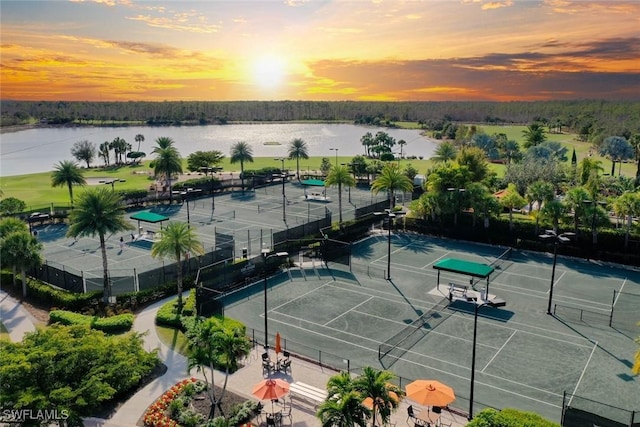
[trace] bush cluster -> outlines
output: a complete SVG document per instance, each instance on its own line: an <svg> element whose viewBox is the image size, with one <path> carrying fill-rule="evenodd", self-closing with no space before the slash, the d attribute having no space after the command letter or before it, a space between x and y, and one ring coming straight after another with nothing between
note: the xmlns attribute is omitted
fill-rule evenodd
<svg viewBox="0 0 640 427"><path fill-rule="evenodd" d="M50 319L50 323L59 323L65 325L88 325L93 329L100 330L107 333L118 333L130 330L133 324L134 318L133 314L128 313L107 317L91 316L64 310L54 310L49 313Z"/></svg>
<svg viewBox="0 0 640 427"><path fill-rule="evenodd" d="M103 291L97 291L80 294L57 289L48 284L35 280L27 281L28 296L33 300L45 305L52 307L56 307L72 311L80 311L85 308L99 305L103 295Z"/></svg>
<svg viewBox="0 0 640 427"><path fill-rule="evenodd" d="M127 309L134 311L139 308L146 305L173 295L177 293L176 281L171 281L160 286L135 292L129 292L116 296L116 303ZM194 276L187 276L183 278L183 289L186 290L194 288ZM195 309L195 300L193 306Z"/></svg>
<svg viewBox="0 0 640 427"><path fill-rule="evenodd" d="M472 421L467 424L468 427L561 427L557 423L547 420L535 413L522 411L510 408L506 408L500 411L490 408L482 411L476 415Z"/></svg>

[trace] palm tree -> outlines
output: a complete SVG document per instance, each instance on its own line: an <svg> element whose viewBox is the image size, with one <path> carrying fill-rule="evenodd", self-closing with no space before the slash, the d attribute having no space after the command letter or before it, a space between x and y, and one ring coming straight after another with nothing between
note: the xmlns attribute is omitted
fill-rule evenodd
<svg viewBox="0 0 640 427"><path fill-rule="evenodd" d="M52 187L62 187L66 185L69 191L71 207L74 203L73 196L73 185L87 185L82 171L76 163L72 161L61 161L55 166L51 176L52 180Z"/></svg>
<svg viewBox="0 0 640 427"><path fill-rule="evenodd" d="M98 156L104 160L105 166L109 166L110 160L110 144L108 141L104 141L99 147Z"/></svg>
<svg viewBox="0 0 640 427"><path fill-rule="evenodd" d="M509 210L509 227L511 231L513 228L513 209L522 207L526 202L525 200L518 192L516 185L511 182L508 186L504 195L500 200L501 205Z"/></svg>
<svg viewBox="0 0 640 427"><path fill-rule="evenodd" d="M231 147L231 154L230 163L234 164L240 161L241 173L242 190L244 194L244 163L248 162L252 163L254 161L252 153L252 148L246 142L238 142Z"/></svg>
<svg viewBox="0 0 640 427"><path fill-rule="evenodd" d="M340 395L340 399L328 399L319 406L316 415L321 421L323 427L352 427L356 426L363 427L367 427L367 421L371 414L370 410L362 405L362 398L358 392L354 391L350 391Z"/></svg>
<svg viewBox="0 0 640 427"><path fill-rule="evenodd" d="M537 208L536 223L535 234L538 235L539 228L540 212L542 208L542 204L554 199L554 189L552 183L541 181L536 181L529 185L527 189L526 196L529 199L530 213L533 202L537 202Z"/></svg>
<svg viewBox="0 0 640 427"><path fill-rule="evenodd" d="M399 146L400 144L400 159L403 159L404 157L403 148L407 143L405 140L401 139L397 142Z"/></svg>
<svg viewBox="0 0 640 427"><path fill-rule="evenodd" d="M431 158L436 162L447 162L453 160L457 156L457 151L455 147L451 142L446 141L439 144L435 152L435 156Z"/></svg>
<svg viewBox="0 0 640 427"><path fill-rule="evenodd" d="M327 395L331 398L339 398L343 395L349 392L353 391L353 380L350 373L346 371L341 371L340 373L335 375L331 376L327 382Z"/></svg>
<svg viewBox="0 0 640 427"><path fill-rule="evenodd" d="M536 146L546 141L546 136L543 124L538 122L535 122L529 125L528 124L527 129L522 131L525 141L523 145L525 149L526 148Z"/></svg>
<svg viewBox="0 0 640 427"><path fill-rule="evenodd" d="M165 145L161 145L160 141L163 137L157 139L158 145L153 151L156 155L156 156L153 162L154 172L156 176L163 176L168 184L170 200L170 204L172 201L172 175L182 173L182 160L178 151L172 144ZM167 139L172 141L169 137Z"/></svg>
<svg viewBox="0 0 640 427"><path fill-rule="evenodd" d="M158 149L159 150L165 149L167 148L174 147L175 143L175 141L170 137L158 137L155 141L157 145L155 149L154 147L153 153L156 153Z"/></svg>
<svg viewBox="0 0 640 427"><path fill-rule="evenodd" d="M140 152L140 147L141 143L145 141L145 139L144 135L140 134L136 134L134 138L134 139L138 144L137 150L136 151Z"/></svg>
<svg viewBox="0 0 640 427"><path fill-rule="evenodd" d="M339 216L339 221L341 224L343 220L342 213L342 187L343 185L349 188L355 186L355 181L353 177L350 173L347 166L339 165L332 169L327 176L325 182L325 186L338 186Z"/></svg>
<svg viewBox="0 0 640 427"><path fill-rule="evenodd" d="M361 398L371 398L373 403L372 416L372 427L376 427L376 413L379 413L382 425L388 424L390 414L398 409L399 401L389 393L394 392L398 397L402 397L405 393L400 389L389 382L395 377L391 372L383 370L377 370L368 366L363 368L361 375L354 379L353 383L354 389L360 393Z"/></svg>
<svg viewBox="0 0 640 427"><path fill-rule="evenodd" d="M21 231L15 231L8 234L2 238L1 243L0 254L3 263L12 267L16 270L20 270L22 282L22 294L23 298L27 296L26 277L26 270L38 266L42 263L41 252L44 246L36 240L38 239L25 230Z"/></svg>
<svg viewBox="0 0 640 427"><path fill-rule="evenodd" d="M160 234L160 239L154 242L151 249L151 256L155 258L157 256L170 258L176 262L177 277L178 305L178 314L182 312L182 287L183 283L182 268L182 256L187 253L192 253L196 255L202 255L204 250L202 245L197 238L194 229L190 228L189 224L181 222L169 222L169 224L164 228Z"/></svg>
<svg viewBox="0 0 640 427"><path fill-rule="evenodd" d="M228 377L228 372L236 366L239 359L249 354L250 346L246 337L246 332L239 329L226 330L218 318L213 317L197 323L188 331L189 342L188 369L195 368L202 373L207 384L207 393L211 406L209 416L210 420L214 417L216 406L221 409L220 403L223 397L227 382L226 378L221 395L216 397L214 383L214 374L217 367L223 364ZM208 377L208 372L212 374Z"/></svg>
<svg viewBox="0 0 640 427"><path fill-rule="evenodd" d="M0 240L3 239L10 234L16 232L22 232L29 233L29 229L26 223L16 217L7 217L0 220ZM13 275L13 286L16 286L17 267L16 265L12 265ZM5 257L0 255L0 260L4 260L2 261L5 262ZM1 245L0 250L4 249L4 244Z"/></svg>
<svg viewBox="0 0 640 427"><path fill-rule="evenodd" d="M558 233L560 220L565 214L566 210L565 206L560 200L553 199L545 203L540 213L544 219L550 221L554 232Z"/></svg>
<svg viewBox="0 0 640 427"><path fill-rule="evenodd" d="M625 217L627 218L625 230L625 248L628 248L629 238L634 215L635 216L640 216L640 192L625 192L614 200L613 207L614 211L618 217Z"/></svg>
<svg viewBox="0 0 640 427"><path fill-rule="evenodd" d="M291 142L288 153L288 159L296 159L296 167L298 180L300 179L300 175L299 170L300 172L299 159L309 159L308 151L308 147L306 143L302 139L296 138Z"/></svg>
<svg viewBox="0 0 640 427"><path fill-rule="evenodd" d="M124 205L119 195L107 188L102 187L88 190L81 194L75 208L69 216L70 224L66 237L73 237L92 236L98 235L99 239L103 268L103 276L104 302L108 304L111 291L109 279L105 235L134 229L124 218Z"/></svg>
<svg viewBox="0 0 640 427"><path fill-rule="evenodd" d="M582 187L574 187L567 191L564 202L568 210L573 211L574 225L574 231L577 235L579 222L585 215L586 211L584 202L587 200L591 200L588 192Z"/></svg>
<svg viewBox="0 0 640 427"><path fill-rule="evenodd" d="M376 195L380 191L384 191L388 192L390 205L390 209L393 209L394 203L393 193L396 191L409 192L413 191L413 183L401 170L398 164L394 163L388 163L383 168L379 175L372 184L371 189Z"/></svg>

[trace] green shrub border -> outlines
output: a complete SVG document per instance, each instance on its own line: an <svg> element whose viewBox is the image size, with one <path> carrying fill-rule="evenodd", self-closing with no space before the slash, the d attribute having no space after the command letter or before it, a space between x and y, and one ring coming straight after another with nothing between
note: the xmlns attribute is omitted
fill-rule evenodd
<svg viewBox="0 0 640 427"><path fill-rule="evenodd" d="M122 314L109 317L102 317L85 315L65 310L54 310L49 313L50 318L49 323L59 323L65 325L89 325L90 328L102 331L106 333L119 333L129 331L133 325L134 319L134 315L129 313Z"/></svg>

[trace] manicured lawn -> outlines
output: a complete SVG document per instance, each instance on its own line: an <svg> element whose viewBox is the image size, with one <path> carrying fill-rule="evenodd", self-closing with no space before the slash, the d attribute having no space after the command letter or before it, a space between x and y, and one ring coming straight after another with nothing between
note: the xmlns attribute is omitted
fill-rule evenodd
<svg viewBox="0 0 640 427"><path fill-rule="evenodd" d="M168 347L186 357L187 357L188 341L184 333L176 329L168 327L156 325L156 331L161 342Z"/></svg>

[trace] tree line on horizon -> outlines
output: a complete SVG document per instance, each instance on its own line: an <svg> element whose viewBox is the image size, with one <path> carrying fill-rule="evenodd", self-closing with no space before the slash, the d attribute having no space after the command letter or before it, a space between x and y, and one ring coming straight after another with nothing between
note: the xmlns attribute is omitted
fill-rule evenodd
<svg viewBox="0 0 640 427"><path fill-rule="evenodd" d="M394 126L394 122L415 122L425 128L436 127L445 122L499 124L526 124L537 121L547 124L559 130L568 130L587 137L603 134L628 137L640 131L640 103L631 101L580 100L573 101L491 102L466 101L452 102L364 102L342 101L191 101L157 102L136 101L120 102L56 101L25 101L3 100L0 125L5 126L39 123L57 125L125 125L129 124L159 126L225 124L232 122L255 121L344 121L382 126Z"/></svg>

